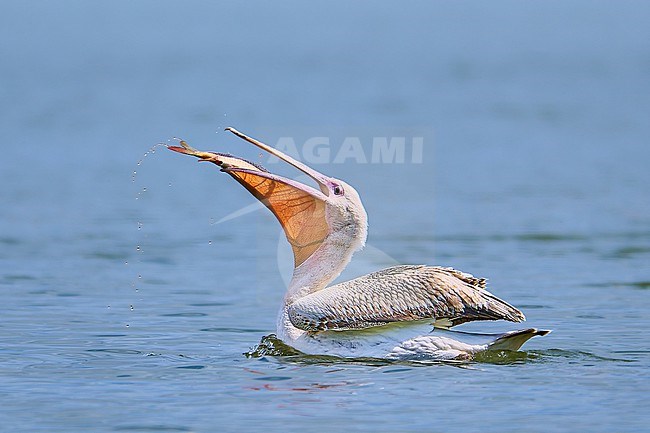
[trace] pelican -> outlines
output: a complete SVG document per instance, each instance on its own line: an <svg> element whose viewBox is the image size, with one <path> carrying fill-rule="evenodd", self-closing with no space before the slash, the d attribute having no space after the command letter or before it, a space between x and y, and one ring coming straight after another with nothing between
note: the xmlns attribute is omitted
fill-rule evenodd
<svg viewBox="0 0 650 433"><path fill-rule="evenodd" d="M525 320L523 313L486 290L486 280L448 267L417 265L395 266L335 285L328 286L349 263L353 254L364 246L367 235L367 215L358 193L352 186L341 180L326 176L278 150L229 127L226 130L300 170L316 182L318 189L272 173L259 165L228 154L195 150L182 139L179 146L167 146L170 150L197 157L201 161L214 163L238 182L273 213L281 225L293 251L294 270L277 318L277 337L288 345L306 354L334 356L348 358L381 358L391 360L470 360L478 353L490 350L517 350L533 336L546 335L551 331L529 328L498 334L473 334L449 329L462 323L479 320L505 320L518 323Z"/></svg>

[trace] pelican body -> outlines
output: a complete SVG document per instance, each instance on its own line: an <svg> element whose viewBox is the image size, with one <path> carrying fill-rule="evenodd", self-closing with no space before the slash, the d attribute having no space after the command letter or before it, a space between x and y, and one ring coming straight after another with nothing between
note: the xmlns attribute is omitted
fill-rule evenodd
<svg viewBox="0 0 650 433"><path fill-rule="evenodd" d="M485 350L518 350L529 338L551 332L530 328L499 334L472 334L450 330L454 325L477 320L503 320L518 322L525 320L523 313L486 290L486 280L451 268L418 265L396 266L328 287L346 267L354 253L364 247L367 235L367 215L357 191L344 181L326 176L289 156L232 128L225 129L282 160L306 174L316 182L318 189L269 172L259 165L228 154L195 150L182 140L179 146L167 146L171 150L197 157L202 161L213 162L243 186L273 213L282 226L294 256L294 271L277 318L277 337L290 346L304 353L354 358L367 357L390 359L430 359L435 360L468 359Z"/></svg>

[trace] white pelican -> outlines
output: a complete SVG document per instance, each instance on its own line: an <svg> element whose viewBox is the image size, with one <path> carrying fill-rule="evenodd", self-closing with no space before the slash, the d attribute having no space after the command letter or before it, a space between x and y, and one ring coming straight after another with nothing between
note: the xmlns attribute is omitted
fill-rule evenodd
<svg viewBox="0 0 650 433"><path fill-rule="evenodd" d="M437 360L470 359L479 352L490 350L517 350L530 338L537 335L546 335L549 331L531 328L499 334L472 334L448 330L453 326L475 320L504 320L520 322L526 319L518 309L501 300L486 290L486 280L451 268L426 266L396 266L328 287L347 265L353 254L364 246L367 235L367 215L356 190L345 182L324 175L287 155L232 128L225 129L288 163L312 178L318 185L319 189L271 173L258 165L231 155L195 150L182 140L179 146L167 146L170 150L194 156L217 165L242 185L274 214L282 226L293 251L295 267L277 319L277 337L290 346L304 353L352 358L365 357L392 359L428 359Z"/></svg>

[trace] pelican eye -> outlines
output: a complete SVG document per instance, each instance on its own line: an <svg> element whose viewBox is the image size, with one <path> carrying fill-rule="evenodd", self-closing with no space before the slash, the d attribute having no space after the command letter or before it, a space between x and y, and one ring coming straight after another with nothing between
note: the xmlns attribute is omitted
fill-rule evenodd
<svg viewBox="0 0 650 433"><path fill-rule="evenodd" d="M333 189L333 193L338 196L343 195L344 193L344 191L342 187L338 185L334 185Z"/></svg>

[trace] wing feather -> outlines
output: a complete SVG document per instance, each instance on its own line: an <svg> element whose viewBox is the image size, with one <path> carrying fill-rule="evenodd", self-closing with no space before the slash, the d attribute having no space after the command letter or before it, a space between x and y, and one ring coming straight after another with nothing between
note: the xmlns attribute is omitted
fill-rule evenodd
<svg viewBox="0 0 650 433"><path fill-rule="evenodd" d="M423 319L433 319L437 323L452 326L475 320L507 320L517 322L525 320L524 315L518 310L485 290L486 280L449 268L422 266L398 266L374 273L346 282L329 287L299 299L288 306L289 317L293 325L300 329L315 332L329 330L341 330L362 329L397 322L419 321Z"/></svg>

